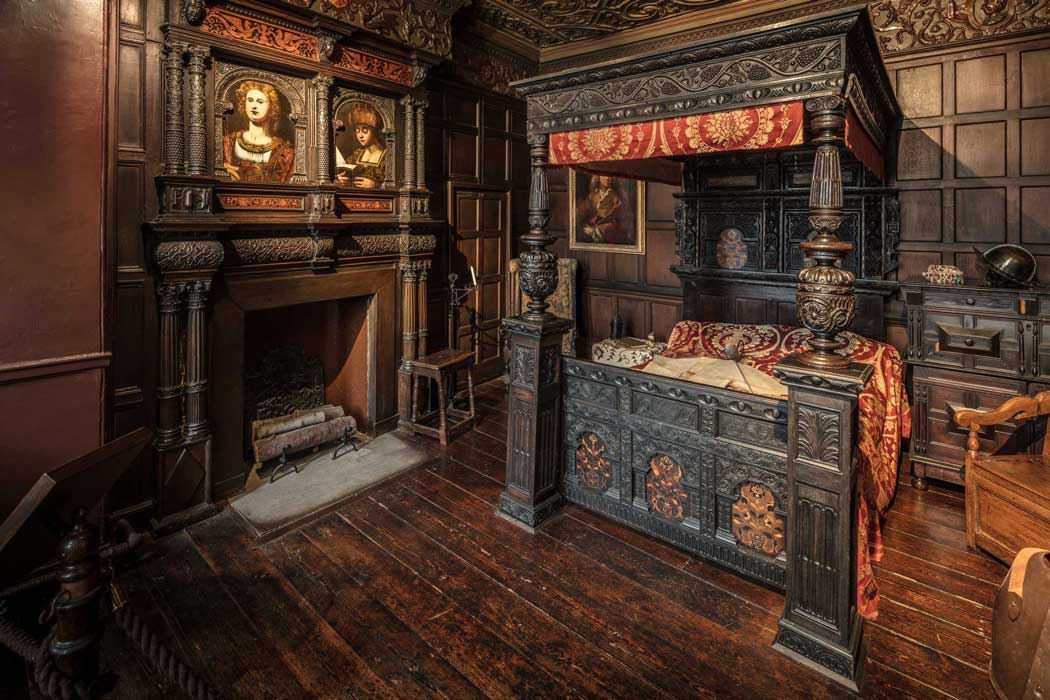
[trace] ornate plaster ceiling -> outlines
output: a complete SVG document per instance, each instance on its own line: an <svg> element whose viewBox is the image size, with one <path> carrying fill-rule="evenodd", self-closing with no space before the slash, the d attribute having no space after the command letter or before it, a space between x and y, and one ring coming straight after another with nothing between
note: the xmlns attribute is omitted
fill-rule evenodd
<svg viewBox="0 0 1050 700"><path fill-rule="evenodd" d="M582 40L598 38L615 32L634 28L689 12L729 4L737 0L476 0L474 6L475 17L485 24L517 36L531 44L541 47L551 47Z"/></svg>

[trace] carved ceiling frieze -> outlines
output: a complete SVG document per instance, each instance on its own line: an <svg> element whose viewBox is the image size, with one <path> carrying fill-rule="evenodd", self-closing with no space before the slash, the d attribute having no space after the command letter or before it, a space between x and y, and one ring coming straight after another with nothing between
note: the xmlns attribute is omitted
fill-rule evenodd
<svg viewBox="0 0 1050 700"><path fill-rule="evenodd" d="M500 29L521 35L542 47L595 38L688 12L726 4L734 0L478 0L476 11L481 20Z"/></svg>
<svg viewBox="0 0 1050 700"><path fill-rule="evenodd" d="M375 33L408 46L440 56L448 56L452 48L451 29L451 15L465 4L468 0L447 0L437 1L417 0L320 0L315 9L323 14Z"/></svg>
<svg viewBox="0 0 1050 700"><path fill-rule="evenodd" d="M1050 27L1050 0L882 0L869 5L881 48L884 53L936 47L988 38L1001 35L1026 32Z"/></svg>
<svg viewBox="0 0 1050 700"><path fill-rule="evenodd" d="M519 96L517 91L508 84L534 75L538 72L538 64L483 41L472 35L465 40L458 39L453 48L453 61L456 67L456 75L487 90L513 97Z"/></svg>

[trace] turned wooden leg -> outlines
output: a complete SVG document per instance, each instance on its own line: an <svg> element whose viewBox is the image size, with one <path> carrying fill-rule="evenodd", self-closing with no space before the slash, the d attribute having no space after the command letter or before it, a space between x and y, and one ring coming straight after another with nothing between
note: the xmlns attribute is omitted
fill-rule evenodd
<svg viewBox="0 0 1050 700"><path fill-rule="evenodd" d="M929 487L926 477L925 470L925 465L915 461L910 461L911 481L911 485L916 489L922 491L927 491Z"/></svg>
<svg viewBox="0 0 1050 700"><path fill-rule="evenodd" d="M418 393L419 395L418 387L418 377L414 372L411 381L411 392L412 396L411 403L411 422L415 423L418 416Z"/></svg>
<svg viewBox="0 0 1050 700"><path fill-rule="evenodd" d="M438 394L439 426L439 439L442 446L447 446L447 417L444 372L439 372L436 378Z"/></svg>

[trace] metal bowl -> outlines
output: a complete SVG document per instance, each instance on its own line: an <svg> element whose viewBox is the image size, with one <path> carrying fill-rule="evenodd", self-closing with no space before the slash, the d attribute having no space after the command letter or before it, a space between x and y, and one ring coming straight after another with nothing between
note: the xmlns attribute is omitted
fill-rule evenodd
<svg viewBox="0 0 1050 700"><path fill-rule="evenodd" d="M1028 251L1022 247L1008 244L1002 244L991 248L982 253L978 248L973 248L987 268L988 282L994 285L1001 285L1005 283L1011 285L1029 286L1035 276L1037 263L1035 257Z"/></svg>

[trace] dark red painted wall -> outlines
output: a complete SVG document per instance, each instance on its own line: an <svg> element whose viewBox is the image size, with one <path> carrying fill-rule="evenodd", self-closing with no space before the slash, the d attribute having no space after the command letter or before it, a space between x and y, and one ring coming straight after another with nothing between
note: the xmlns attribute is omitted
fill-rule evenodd
<svg viewBox="0 0 1050 700"><path fill-rule="evenodd" d="M39 474L99 444L103 433L102 405L108 359L104 334L105 215L108 6L106 0L0 1L0 148L3 164L0 176L0 378L0 516L5 515Z"/></svg>

